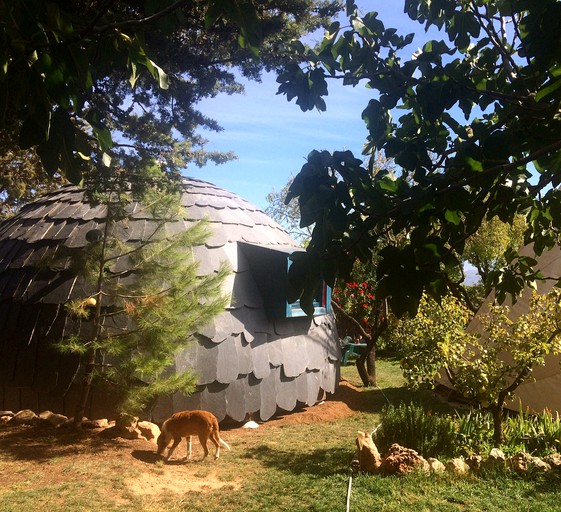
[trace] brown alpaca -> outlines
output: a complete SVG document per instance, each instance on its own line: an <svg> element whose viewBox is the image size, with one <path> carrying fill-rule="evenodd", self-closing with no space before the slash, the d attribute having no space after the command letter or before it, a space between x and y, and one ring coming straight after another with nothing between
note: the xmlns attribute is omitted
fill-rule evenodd
<svg viewBox="0 0 561 512"><path fill-rule="evenodd" d="M192 451L191 436L197 435L204 451L203 461L208 454L207 442L209 439L215 444L216 448L215 458L217 459L220 455L220 449L221 445L228 450L231 450L227 443L220 438L219 426L217 419L212 413L202 410L189 410L175 413L163 423L160 435L157 440L158 449L157 453L162 456L166 448L173 438L173 444L169 449L165 460L168 461L171 457L172 453L184 437L188 438L188 455L184 458L189 461Z"/></svg>

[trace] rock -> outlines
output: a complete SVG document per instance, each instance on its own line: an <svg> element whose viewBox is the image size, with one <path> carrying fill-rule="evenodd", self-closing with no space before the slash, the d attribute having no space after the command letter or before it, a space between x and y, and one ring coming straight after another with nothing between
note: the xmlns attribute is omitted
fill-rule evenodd
<svg viewBox="0 0 561 512"><path fill-rule="evenodd" d="M110 427L105 429L101 430L97 435L102 438L106 438L111 439L117 437L119 437L120 431L116 429L115 425Z"/></svg>
<svg viewBox="0 0 561 512"><path fill-rule="evenodd" d="M533 466L537 471L546 472L550 471L552 470L552 466L547 462L543 460L538 457L533 457L532 460Z"/></svg>
<svg viewBox="0 0 561 512"><path fill-rule="evenodd" d="M442 462L435 458L428 458L427 461L429 465L429 469L431 473L441 473L445 471L445 466Z"/></svg>
<svg viewBox="0 0 561 512"><path fill-rule="evenodd" d="M58 427L68 421L67 417L63 415L54 413L48 410L42 412L38 415L38 419L42 422L55 427Z"/></svg>
<svg viewBox="0 0 561 512"><path fill-rule="evenodd" d="M10 426L17 425L30 424L34 424L36 421L37 415L32 411L28 409L24 409L15 414L10 420L9 423Z"/></svg>
<svg viewBox="0 0 561 512"><path fill-rule="evenodd" d="M155 424L151 422L147 421L139 421L137 427L141 434L143 438L155 444L157 443L157 439L160 434L160 428Z"/></svg>
<svg viewBox="0 0 561 512"><path fill-rule="evenodd" d="M370 434L358 430L356 442L358 449L358 461L360 470L367 473L374 473L378 472L382 462L380 454Z"/></svg>
<svg viewBox="0 0 561 512"><path fill-rule="evenodd" d="M493 448L490 453L487 459L481 464L481 469L489 471L504 469L506 466L506 458L504 454L501 450L497 448Z"/></svg>
<svg viewBox="0 0 561 512"><path fill-rule="evenodd" d="M115 425L102 430L101 430L98 435L103 438L113 438L120 437L126 439L132 440L139 439L144 439L139 429L119 427Z"/></svg>
<svg viewBox="0 0 561 512"><path fill-rule="evenodd" d="M139 418L122 412L117 418L113 426L110 426L99 433L100 437L111 438L120 437L131 440L138 439L145 439L138 427L138 422Z"/></svg>
<svg viewBox="0 0 561 512"><path fill-rule="evenodd" d="M145 439L142 434L140 429L138 428L139 422L139 418L125 413L121 413L114 422L108 422L108 428L103 429L99 434L101 437L108 438L112 438L119 437L132 440L139 439Z"/></svg>
<svg viewBox="0 0 561 512"><path fill-rule="evenodd" d="M0 426L4 426L8 424L10 421L15 415L15 413L11 411L5 410L4 411L0 411Z"/></svg>
<svg viewBox="0 0 561 512"><path fill-rule="evenodd" d="M458 457L452 459L447 463L446 468L448 471L459 475L463 475L468 474L471 468L463 458Z"/></svg>
<svg viewBox="0 0 561 512"><path fill-rule="evenodd" d="M518 473L525 473L528 469L529 459L530 455L526 453L521 452L516 454L509 458L506 462L507 467L512 470Z"/></svg>
<svg viewBox="0 0 561 512"><path fill-rule="evenodd" d="M94 420L84 419L82 422L82 426L83 428L92 429L107 428L109 425L109 421L106 419L98 419Z"/></svg>
<svg viewBox="0 0 561 512"><path fill-rule="evenodd" d="M398 444L394 443L390 448L384 457L380 469L384 472L390 474L406 474L416 470L420 470L429 473L430 470L428 462L414 450L402 447Z"/></svg>
<svg viewBox="0 0 561 512"><path fill-rule="evenodd" d="M483 462L483 458L481 455L473 454L465 458L465 461L473 472L477 472L480 471Z"/></svg>
<svg viewBox="0 0 561 512"><path fill-rule="evenodd" d="M116 420L115 426L118 428L132 429L136 429L138 424L139 418L135 416L125 413L120 413Z"/></svg>
<svg viewBox="0 0 561 512"><path fill-rule="evenodd" d="M119 433L118 437L121 437L125 439L136 440L134 439L139 439L143 438L142 434L138 428L133 429L129 427L128 428L118 427L116 426L114 427ZM111 428L107 429L105 430L111 430L109 429Z"/></svg>
<svg viewBox="0 0 561 512"><path fill-rule="evenodd" d="M261 426L256 422L252 420L248 421L241 427L244 428L253 429L258 428Z"/></svg>
<svg viewBox="0 0 561 512"><path fill-rule="evenodd" d="M60 424L57 428L66 428L71 429L76 428L76 425L74 423L74 417L69 417L64 423ZM79 425L78 428L81 428L81 425Z"/></svg>
<svg viewBox="0 0 561 512"><path fill-rule="evenodd" d="M538 471L545 472L551 470L551 466L546 462L525 452L520 452L506 460L506 466L510 469L518 473L525 473L529 471Z"/></svg>
<svg viewBox="0 0 561 512"><path fill-rule="evenodd" d="M554 453L556 454L550 454L545 457L544 458L544 462L545 462L550 465L551 468L557 470L561 470L561 454L560 454Z"/></svg>

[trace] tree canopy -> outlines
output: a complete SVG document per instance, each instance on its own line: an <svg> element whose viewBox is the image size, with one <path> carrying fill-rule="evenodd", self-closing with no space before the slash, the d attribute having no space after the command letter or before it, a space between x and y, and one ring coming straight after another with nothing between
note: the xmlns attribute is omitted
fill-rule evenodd
<svg viewBox="0 0 561 512"><path fill-rule="evenodd" d="M395 314L415 313L424 291L438 300L456 287L466 240L477 231L483 220L497 218L510 224L521 213L528 221L523 243L532 245L537 254L557 244L561 225L561 116L561 2L554 0L404 0L404 13L427 29L440 31L442 39L425 40L420 48L412 47L413 34L401 35L386 26L374 11L360 16L354 2L347 0L348 26L332 23L317 49L296 48L301 58L300 65L290 64L279 76L279 92L296 101L302 110L324 109L330 78L354 87L361 83L372 89L372 97L361 114L369 133L363 153L374 156L381 151L396 164L397 171L376 171L349 152L312 151L291 187L286 200L298 197L302 226L315 225L306 257L295 263L333 283L337 275L347 276L356 258L368 261L379 240L388 233L409 233L406 243L389 243L379 253L377 268L378 293L388 297ZM505 266L492 276L499 300L519 292L525 285L542 277L533 258L508 253Z"/></svg>
<svg viewBox="0 0 561 512"><path fill-rule="evenodd" d="M278 191L274 188L266 195L267 206L265 209L265 213L285 228L289 235L301 244L305 246L307 240L311 235L311 227L303 228L300 227L300 218L298 204L295 200L285 204L285 199L288 193L289 188L294 178L290 177L287 182Z"/></svg>
<svg viewBox="0 0 561 512"><path fill-rule="evenodd" d="M530 298L528 311L515 319L510 318L510 307L491 305L479 316L481 332L465 330L472 313L453 297L446 297L439 308L432 300L423 295L418 315L414 318L401 321L392 334L398 338L404 358L401 362L404 374L410 385L415 388L421 383L434 384L434 379L444 372L456 391L468 399L476 401L492 411L494 423L494 441L498 447L502 441L502 421L506 402L513 397L517 388L531 377L533 368L544 364L547 354L557 355L561 353L560 333L561 305L561 289L553 288L549 293L540 295L534 292Z"/></svg>
<svg viewBox="0 0 561 512"><path fill-rule="evenodd" d="M111 168L134 175L139 162L156 159L172 177L189 164L202 165L209 160L219 163L234 157L231 153L207 152L199 129L220 130L220 126L197 110L197 102L220 92L233 93L242 91L239 77L258 79L262 70L274 70L286 62L288 42L322 26L341 8L338 2L317 0L290 0L285 2L238 0L152 0L101 2L31 0L27 1L5 0L0 2L0 126L4 161L18 150L21 161L43 167L32 174L39 177L44 170L51 176L61 176L76 183L89 173ZM2 169L3 173L11 173L20 188L33 189L33 183L24 183L29 170L21 166L17 169ZM1 192L5 194L17 189L5 187Z"/></svg>

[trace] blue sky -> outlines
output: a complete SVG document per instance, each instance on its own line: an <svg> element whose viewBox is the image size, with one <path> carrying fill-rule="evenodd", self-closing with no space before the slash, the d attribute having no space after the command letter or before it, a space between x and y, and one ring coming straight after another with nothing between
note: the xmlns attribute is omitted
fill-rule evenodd
<svg viewBox="0 0 561 512"><path fill-rule="evenodd" d="M209 140L206 150L234 151L238 156L237 160L218 166L211 164L201 169L193 167L186 171L187 175L205 180L235 193L261 208L267 207L266 196L273 188L278 190L302 167L309 152L314 149L332 151L350 149L359 157L367 132L360 115L374 93L361 85L350 87L329 81L329 93L326 112L313 111L303 113L293 100L290 104L284 95L275 95L278 87L275 74L266 74L261 83L247 83L245 95L223 95L201 102L200 107L203 113L217 120L224 129L221 133L203 133ZM426 40L422 27L408 18L403 12L403 0L365 0L358 3L365 11L372 10L379 12L379 17L387 27L397 28L402 35L416 31L417 35L411 47L411 53Z"/></svg>

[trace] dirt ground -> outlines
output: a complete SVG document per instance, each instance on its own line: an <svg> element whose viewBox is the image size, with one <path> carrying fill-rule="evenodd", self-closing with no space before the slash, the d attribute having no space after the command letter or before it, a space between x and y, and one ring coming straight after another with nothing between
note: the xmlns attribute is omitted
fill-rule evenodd
<svg viewBox="0 0 561 512"><path fill-rule="evenodd" d="M129 457L128 466L135 464L135 477L126 481L126 485L133 494L147 496L156 496L164 492L209 491L226 486L239 487L239 480L224 481L217 477L211 466L207 466L199 478L185 479L185 465L179 460L173 460L165 466L166 470L162 471L154 444L145 440L105 439L97 435L96 431L75 432L70 430L23 426L13 427L0 427L0 471L3 489L22 484L26 477L26 468L37 473L37 463L44 464L46 468L37 485L56 485L65 481L70 458L79 455L80 464L99 464L100 459L108 462ZM230 444L241 444L256 432L276 426L325 422L345 418L365 408L365 393L344 380L337 391L321 403L287 414L278 416L260 425L259 429L247 429L237 425L222 425L223 438ZM183 442L173 456L183 457L186 448ZM195 458L202 455L197 440L193 444ZM192 469L193 475L197 476L196 469Z"/></svg>

